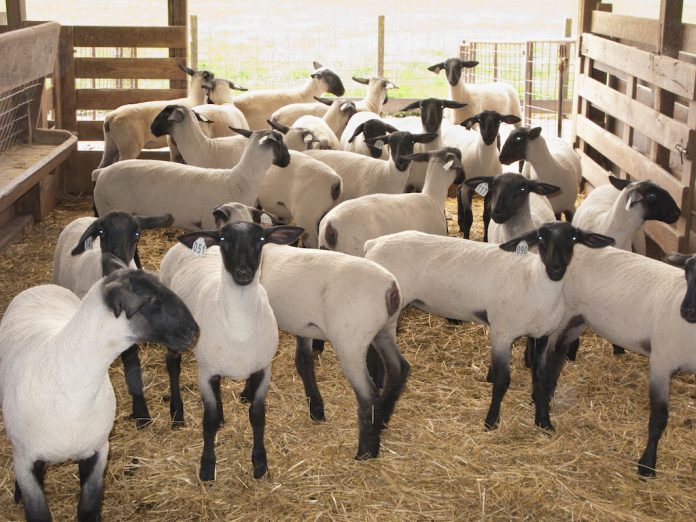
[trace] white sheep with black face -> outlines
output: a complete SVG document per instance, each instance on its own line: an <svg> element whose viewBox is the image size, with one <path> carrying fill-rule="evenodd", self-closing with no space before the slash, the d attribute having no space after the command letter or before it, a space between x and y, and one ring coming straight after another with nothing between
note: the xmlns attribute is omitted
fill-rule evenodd
<svg viewBox="0 0 696 522"><path fill-rule="evenodd" d="M451 58L428 67L429 71L438 74L444 70L448 84L448 98L468 105L458 109L451 109L446 112L446 116L452 124L460 124L468 118L473 117L485 110L494 110L502 114L511 114L521 118L520 98L514 87L507 83L499 81L485 84L466 84L462 76L462 69L475 67L480 62L462 60L458 58ZM516 122L514 126L519 126L520 122Z"/></svg>
<svg viewBox="0 0 696 522"><path fill-rule="evenodd" d="M389 159L389 148L375 142L377 138L399 130L394 126L384 121L378 114L371 112L360 112L351 117L347 125L340 138L340 149L346 151L364 155L373 158L387 160Z"/></svg>
<svg viewBox="0 0 696 522"><path fill-rule="evenodd" d="M345 89L338 75L315 61L313 63L315 70L311 73L310 78L302 87L283 89L257 90L240 95L234 98L234 105L241 110L245 117L250 129L255 130L268 128L267 120L271 119L274 112L280 108L289 104L313 101L315 96L321 96L327 92L339 96L344 95Z"/></svg>
<svg viewBox="0 0 696 522"><path fill-rule="evenodd" d="M166 138L154 136L150 131L150 125L159 112L168 105L175 104L190 108L204 103L206 94L203 88L203 84L215 77L212 72L206 71L197 71L180 65L181 69L191 76L191 81L187 98L163 101L153 101L124 105L108 113L104 120L104 152L98 168L104 168L115 162L137 158L143 148L149 149L167 147Z"/></svg>
<svg viewBox="0 0 696 522"><path fill-rule="evenodd" d="M94 200L96 211L100 215L119 209L141 214L170 212L174 219L174 226L194 230L210 228L214 224L209 209L228 201L237 201L251 205L255 203L265 174L273 164L283 167L290 163L290 155L280 133L271 130L255 131L247 144L240 160L234 167L225 169L212 169L152 160L130 160L93 171L93 179L96 183L94 191Z"/></svg>
<svg viewBox="0 0 696 522"><path fill-rule="evenodd" d="M271 363L278 346L278 327L265 290L259 283L263 247L268 244L287 244L296 241L302 232L302 228L286 226L264 228L254 223L236 222L215 230L188 233L178 238L181 243L172 247L162 259L160 273L163 281L183 299L200 325L201 333L195 351L198 368L198 384L204 407L203 428L204 444L199 477L205 481L215 479L216 459L214 446L216 433L224 421L219 382L223 377L247 380L251 402L249 417L253 432L252 462L256 479L266 474L267 462L264 441L265 417L265 398L271 378ZM178 388L180 360L168 365L173 399L180 408L177 420L183 420L183 406Z"/></svg>
<svg viewBox="0 0 696 522"><path fill-rule="evenodd" d="M78 507L78 520L100 520L104 471L109 449L108 438L115 418L116 400L107 371L115 358L135 342L154 342L165 344L170 350L182 351L194 342L198 334L198 326L183 302L152 275L139 270L128 270L123 262L111 254L105 254L103 260L106 277L97 281L82 300L69 290L56 285L42 285L25 290L13 299L0 322L0 403L2 407L4 429L13 447L13 464L16 480L15 501L23 499L26 520L52 520L43 491L43 477L47 465L73 460L78 461L81 491Z"/></svg>

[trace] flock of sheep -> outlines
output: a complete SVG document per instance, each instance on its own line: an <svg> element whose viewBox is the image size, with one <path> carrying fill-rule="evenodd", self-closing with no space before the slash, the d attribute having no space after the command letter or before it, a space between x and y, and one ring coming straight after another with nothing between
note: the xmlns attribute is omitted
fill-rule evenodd
<svg viewBox="0 0 696 522"><path fill-rule="evenodd" d="M494 430L509 383L510 346L517 337L528 337L526 359L532 373L536 425L552 430L549 407L564 360L575 357L580 335L587 325L614 344L649 356L651 406L648 443L637 467L641 476L654 476L658 441L666 425L670 377L677 371L696 371L696 358L688 346L696 331L696 258L672 254L668 260L684 270L645 257L644 220L677 221L681 212L667 192L651 182L631 182L612 177L574 208L582 173L579 158L568 144L521 124L518 94L507 84L465 85L460 71L477 63L451 58L428 69L446 73L450 99L422 99L403 108L420 111L420 117L381 117L382 106L394 84L385 78L353 79L368 86L363 100L345 100L342 79L318 62L304 87L232 95L243 88L208 72L182 68L192 77L188 98L123 106L105 116L105 154L93 176L95 217L78 218L62 230L56 247L52 285L34 287L19 294L10 304L0 324L0 391L5 429L14 449L15 501L23 500L28 521L52 519L42 489L47 464L78 460L81 486L77 520L100 520L103 475L115 413L115 396L106 370L120 354L138 428L152 422L143 392L138 343L152 341L166 346L172 424L184 423L180 385L181 351L194 344L204 415L200 480L215 480L215 436L224 418L220 378L244 379L253 437L252 461L254 478L263 476L268 468L264 444L265 404L280 327L296 337L296 367L303 381L312 419L324 421L324 406L314 373L313 355L328 339L358 400L358 459L377 457L382 434L405 386L410 368L395 340L399 313L410 305L450 320L484 323L490 330L492 398L484 426ZM161 260L159 278L141 270L137 247L141 231L168 225L188 230ZM485 243L467 240L473 219L471 201L474 192L485 198ZM458 220L464 239L448 237L444 208L450 185L457 184ZM142 149L169 145L172 162L136 160ZM522 161L523 173L503 172L502 165ZM514 126L500 149L500 123Z"/></svg>

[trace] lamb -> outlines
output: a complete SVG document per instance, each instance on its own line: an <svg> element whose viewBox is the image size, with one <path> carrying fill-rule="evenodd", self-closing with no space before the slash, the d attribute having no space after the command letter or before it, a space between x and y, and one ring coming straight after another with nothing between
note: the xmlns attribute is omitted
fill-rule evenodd
<svg viewBox="0 0 696 522"><path fill-rule="evenodd" d="M403 157L413 153L415 143L427 143L437 138L435 133L413 134L406 132L394 132L386 136L373 138L370 142L376 144L380 142L389 144L390 154L390 159L386 161L344 151L310 150L305 153L311 157L325 163L336 171L343 181L343 190L339 202L373 193L402 193L405 186L411 164L410 160Z"/></svg>
<svg viewBox="0 0 696 522"><path fill-rule="evenodd" d="M542 127L519 127L511 132L504 144L499 157L501 163L507 165L520 160L526 160L523 173L528 177L558 186L562 190L558 194L551 198L550 201L557 219L561 219L561 214L565 215L566 221L572 221L578 191L578 187L582 180L580 159L570 144L559 138L545 138L541 136Z"/></svg>
<svg viewBox="0 0 696 522"><path fill-rule="evenodd" d="M491 215L493 222L489 224L487 242L499 244L507 242L541 226L545 223L555 221L555 217L549 201L545 196L551 195L559 191L558 187L535 180L530 180L520 174L512 173L507 173L492 177L476 177L465 181L469 189L485 191L490 199Z"/></svg>
<svg viewBox="0 0 696 522"><path fill-rule="evenodd" d="M394 126L383 121L377 114L370 112L359 112L350 119L340 138L340 149L349 152L353 152L378 159L388 160L389 155L388 149L376 142L375 138L400 130Z"/></svg>
<svg viewBox="0 0 696 522"><path fill-rule="evenodd" d="M96 281L104 276L101 260L102 254L107 253L113 254L131 268L141 268L140 262L137 256L137 248L141 230L169 226L173 220L170 214L151 217L135 216L126 212L113 211L100 218L82 217L71 222L60 233L54 254L53 269L53 283L67 288L75 293L79 298L83 298ZM137 344L134 344L121 354L129 392L132 398L132 418L136 420L136 426L141 429L151 423L151 419L143 393L143 386Z"/></svg>
<svg viewBox="0 0 696 522"><path fill-rule="evenodd" d="M519 96L515 89L509 84L502 82L498 82L483 84L466 84L462 78L462 69L475 67L480 62L476 61L464 61L457 58L451 58L428 67L429 71L438 74L445 69L448 86L448 99L468 104L465 108L448 110L446 116L450 122L456 125L480 113L484 110L495 110L502 114L511 114L521 118L521 112ZM522 124L518 121L514 126L518 127Z"/></svg>
<svg viewBox="0 0 696 522"><path fill-rule="evenodd" d="M125 264L111 254L104 254L103 260L107 277L96 282L82 300L69 290L56 285L41 285L23 291L12 300L0 323L0 402L2 406L4 429L13 447L13 465L16 478L15 501L24 500L25 517L31 521L52 520L43 490L43 480L46 466L70 460L78 460L81 489L77 512L78 521L101 520L103 476L109 449L108 437L114 422L117 401L107 372L111 362L133 342L158 342L179 353L196 341L198 326L183 302L152 275L139 270L128 270Z"/></svg>
<svg viewBox="0 0 696 522"><path fill-rule="evenodd" d="M253 432L252 462L254 478L258 479L267 472L267 461L264 443L265 415L265 397L271 380L271 363L278 346L278 327L265 291L259 282L263 247L267 244L288 244L296 240L302 232L301 228L289 226L263 228L255 223L238 222L223 226L220 230L190 232L177 238L183 244L172 247L163 258L160 269L162 280L186 302L201 327L200 338L194 350L198 367L198 384L204 406L203 429L204 444L199 474L201 481L214 480L216 471L215 438L220 425L224 423L223 407L220 395L220 382L222 377L247 380L252 401L249 410L249 417ZM168 365L171 383L178 384L180 365ZM180 392L174 388L171 395L180 402ZM215 251L205 253L212 246L220 247Z"/></svg>
<svg viewBox="0 0 696 522"><path fill-rule="evenodd" d="M546 350L537 354L538 365L537 372L538 378L533 397L536 405L535 424L547 430L554 430L549 415L549 403L565 359L567 350L579 336L586 324L608 341L649 357L649 383L650 413L647 444L638 462L637 470L640 477L654 477L656 473L657 445L668 421L668 403L671 376L680 371L696 372L696 359L693 348L693 340L696 333L696 306L694 302L694 262L688 255L669 258L673 262L684 262L685 272L661 262L613 247L600 252L578 252L578 258L569 268L563 293L567 308L565 320L550 338Z"/></svg>
<svg viewBox="0 0 696 522"><path fill-rule="evenodd" d="M174 219L174 226L191 230L209 229L213 225L209 210L222 203L232 200L252 205L256 201L263 177L272 164L282 167L289 164L290 155L282 140L282 135L274 130L255 131L248 142L241 159L237 165L230 169L210 169L153 160L128 160L93 172L93 180L97 182L94 191L94 204L99 216L116 209L121 209L136 213L170 212Z"/></svg>
<svg viewBox="0 0 696 522"><path fill-rule="evenodd" d="M436 134L437 138L425 144L416 146L415 152L425 152L442 149L442 141L441 128L443 116L443 112L445 108L452 109L462 108L465 104L453 101L434 98L429 98L414 102L402 108L402 111L406 111L420 109L421 132ZM427 163L423 162L419 162L411 167L405 189L406 192L421 191L424 185L427 167Z"/></svg>
<svg viewBox="0 0 696 522"><path fill-rule="evenodd" d="M495 429L499 419L501 401L509 385L509 359L513 340L524 335L534 337L538 346L544 344L547 336L556 330L564 317L563 276L573 256L575 242L596 249L612 243L612 238L576 229L566 222L547 223L524 238L529 245L540 243L539 254L514 255L510 252L526 252L519 246L522 238L498 245L408 231L384 236L365 242L365 257L380 264L396 276L402 291L403 303L412 304L422 310L449 318L486 324L490 327L493 394L485 422L485 429ZM390 326L395 330L396 320Z"/></svg>
<svg viewBox="0 0 696 522"><path fill-rule="evenodd" d="M340 99L336 99L332 101L328 101L330 107L326 114L321 118L315 116L307 115L302 116L293 123L293 127L305 128L310 129L318 141L320 149L340 150L340 144L338 138L342 133L351 117L356 113L356 108L355 103L349 100ZM317 101L325 99L317 97Z"/></svg>
<svg viewBox="0 0 696 522"><path fill-rule="evenodd" d="M166 106L172 104L182 105L188 108L205 103L205 93L202 86L206 82L214 78L213 73L206 71L197 71L181 65L179 67L192 77L187 97L175 100L161 101L153 101L124 105L108 113L104 120L104 152L98 168L104 168L118 161L137 158L143 148L159 148L167 146L166 139L153 136L150 132L150 124L157 114Z"/></svg>
<svg viewBox="0 0 696 522"><path fill-rule="evenodd" d="M302 152L312 149L319 144L319 140L310 129L302 127L288 127L268 119L268 122L271 128L280 132L284 135L284 141L289 150L293 151Z"/></svg>
<svg viewBox="0 0 696 522"><path fill-rule="evenodd" d="M513 124L520 122L519 117L511 114L504 115L492 110L485 110L480 113L463 121L460 125L447 127L443 132L442 142L447 146L456 147L461 151L464 170L468 177L477 176L492 177L502 174L502 166L499 159L499 150L497 146L499 135L500 123ZM457 193L458 217L458 224L463 237L468 239L473 221L471 201L473 195L466 184L461 184ZM490 220L489 211L489 205L487 201L484 205L484 241L488 241L488 228ZM472 127L478 123L479 132L472 132Z"/></svg>
<svg viewBox="0 0 696 522"><path fill-rule="evenodd" d="M415 230L432 234L447 235L447 224L445 218L445 206L448 190L452 183L458 184L463 181L464 175L459 158L460 154L458 150L452 148L435 151L418 153L404 157L416 161L425 161L428 165L425 185L422 193L394 194L372 194L343 202L329 212L321 221L319 231L319 244L320 248L344 253L360 257L364 256L364 246L366 241L384 235L407 230Z"/></svg>
<svg viewBox="0 0 696 522"><path fill-rule="evenodd" d="M267 121L278 108L293 103L308 102L312 100L314 96L320 96L327 92L339 96L344 95L345 89L339 77L334 72L315 61L313 63L315 70L303 87L293 89L259 90L237 96L234 100L234 104L243 112L251 130L267 128Z"/></svg>
<svg viewBox="0 0 696 522"><path fill-rule="evenodd" d="M297 225L305 228L303 243L305 247L316 248L318 241L317 235L320 218L335 205L342 191L342 182L340 177L326 164L294 151L289 151L290 162L286 167L272 166L263 179L257 197L261 207L286 219L292 218ZM239 162L247 140L246 135L251 136L252 132L238 129L244 136L213 139L207 139L198 128L190 111L173 106L164 110L153 123L154 134L165 133L173 135L186 162L199 167L216 168L232 167Z"/></svg>
<svg viewBox="0 0 696 522"><path fill-rule="evenodd" d="M385 326L402 305L399 288L394 276L375 263L341 253L310 249L271 246L265 249L260 281L268 294L268 298L280 328L296 336L296 368L302 379L309 402L310 417L315 420L325 420L324 404L316 382L310 338L329 340L334 348L343 372L354 390L358 403L359 442L356 458L369 458L378 456L381 428L387 424L406 381L410 366L400 354L393 332ZM366 362L366 353L372 341L386 366L387 379L380 395L368 373ZM237 202L214 209L218 226L238 220L250 221L249 211Z"/></svg>

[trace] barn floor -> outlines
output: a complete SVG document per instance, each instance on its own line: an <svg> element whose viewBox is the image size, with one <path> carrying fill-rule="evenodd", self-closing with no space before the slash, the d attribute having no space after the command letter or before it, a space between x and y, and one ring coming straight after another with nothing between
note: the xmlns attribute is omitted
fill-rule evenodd
<svg viewBox="0 0 696 522"><path fill-rule="evenodd" d="M551 409L557 432L551 436L534 427L529 373L524 367L520 343L513 350L512 383L503 404L500 429L485 433L482 423L490 401L490 386L485 380L489 350L485 327L469 324L450 326L444 319L410 310L402 324L398 342L413 371L389 429L384 433L380 458L369 461L354 461L357 439L355 399L329 347L319 359L316 374L326 403L327 423L310 421L300 379L293 365L294 341L283 333L267 403L266 441L270 474L257 482L251 477L251 432L245 407L236 398L243 384L229 381L222 386L228 424L218 434L218 474L214 484L201 484L196 477L202 444L201 407L195 384L195 363L190 353L184 358L182 380L187 426L172 432L168 423L167 380L162 347L148 346L141 353L153 425L138 432L127 417L131 407L119 361L111 369L118 404L105 483L103 516L108 521L265 520L454 520L487 519L580 520L691 519L696 511L696 431L696 380L693 375L677 376L672 384L671 417L659 449L657 480L638 480L635 466L646 439L648 411L646 359L635 354L613 357L610 344L591 336L584 337L578 360L565 368ZM62 226L78 216L91 214L89 198L69 199L0 258L0 311L24 288L50 281L53 248ZM79 489L76 464L50 467L45 488L54 520L74 520ZM4 435L0 436L0 520L22 520L22 509L13 504L12 450ZM177 237L174 229L159 233L145 232L140 245L146 268L156 270L160 258ZM447 207L455 213L454 200Z"/></svg>

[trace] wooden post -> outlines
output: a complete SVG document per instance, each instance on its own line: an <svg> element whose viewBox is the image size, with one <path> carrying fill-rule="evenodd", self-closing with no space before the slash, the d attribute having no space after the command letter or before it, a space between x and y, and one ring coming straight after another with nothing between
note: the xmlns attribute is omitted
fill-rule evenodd
<svg viewBox="0 0 696 522"><path fill-rule="evenodd" d="M61 128L74 132L77 132L76 103L75 72L74 58L73 31L73 26L61 26L58 61L59 65L59 77L55 78L55 82L60 84L59 90L60 94L60 99L59 103L61 110Z"/></svg>
<svg viewBox="0 0 696 522"><path fill-rule="evenodd" d="M498 78L498 44L494 42L493 47L493 81L496 82Z"/></svg>
<svg viewBox="0 0 696 522"><path fill-rule="evenodd" d="M187 26L188 22L188 4L187 0L168 0L168 24L171 26ZM185 62L188 54L187 43L185 48L169 49L169 57L183 57ZM170 80L170 88L175 89L187 89L187 79L182 79L180 80ZM186 76L183 72L182 75Z"/></svg>
<svg viewBox="0 0 696 522"><path fill-rule="evenodd" d="M565 96L565 92L567 81L568 57L568 45L565 43L560 43L558 50L558 69L559 67L558 76L559 80L558 87L557 119L557 136L562 138L563 120L563 108Z"/></svg>
<svg viewBox="0 0 696 522"><path fill-rule="evenodd" d="M378 15L378 30L377 53L377 75L383 77L384 75L384 55L385 33L385 15Z"/></svg>
<svg viewBox="0 0 696 522"><path fill-rule="evenodd" d="M565 24L564 37L566 38L570 38L572 33L572 19L570 18L566 18L565 20Z"/></svg>
<svg viewBox="0 0 696 522"><path fill-rule="evenodd" d="M191 63L191 67L194 69L198 69L198 22L197 15L190 15L190 25L191 39L190 43Z"/></svg>
<svg viewBox="0 0 696 522"><path fill-rule="evenodd" d="M533 80L533 63L534 43L531 41L527 41L525 48L525 69L524 92L524 117L525 125L531 125L531 112Z"/></svg>
<svg viewBox="0 0 696 522"><path fill-rule="evenodd" d="M26 19L26 9L25 0L6 0L7 20L8 27L19 28Z"/></svg>

